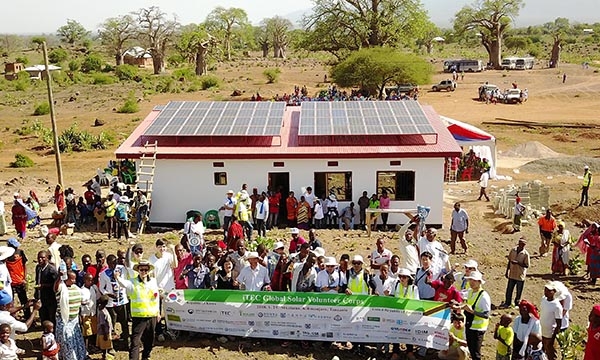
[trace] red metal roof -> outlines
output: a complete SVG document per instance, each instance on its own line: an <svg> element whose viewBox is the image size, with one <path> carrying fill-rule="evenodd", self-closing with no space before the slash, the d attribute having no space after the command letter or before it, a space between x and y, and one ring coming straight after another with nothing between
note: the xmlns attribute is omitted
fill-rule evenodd
<svg viewBox="0 0 600 360"><path fill-rule="evenodd" d="M305 145L299 144L298 129L300 107L288 107L285 112L282 129L279 137L266 138L262 137L181 137L153 138L144 136L145 129L150 126L161 110L153 110L116 151L117 158L139 158L145 142L158 140L158 149L157 158L162 159L266 159L365 158L430 157L450 157L459 156L463 152L431 106L422 106L425 113L438 135L416 135L400 136L390 135L386 137L361 136L340 138L325 137L321 139L316 139Z"/></svg>

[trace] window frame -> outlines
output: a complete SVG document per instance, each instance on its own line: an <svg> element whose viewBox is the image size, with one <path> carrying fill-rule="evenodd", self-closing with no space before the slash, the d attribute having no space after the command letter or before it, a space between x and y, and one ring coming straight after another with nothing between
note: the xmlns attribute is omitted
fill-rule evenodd
<svg viewBox="0 0 600 360"><path fill-rule="evenodd" d="M383 188L380 184L380 176L383 174L393 174L394 178L394 184L393 188L394 192L388 191L388 195L392 201L415 201L416 197L416 171L412 170L380 170L376 172L376 184L377 194L381 195ZM408 184L412 183L412 190L404 191L400 191L402 185L408 182ZM399 183L400 174L407 175L412 173L412 178L406 179L404 177L402 183Z"/></svg>

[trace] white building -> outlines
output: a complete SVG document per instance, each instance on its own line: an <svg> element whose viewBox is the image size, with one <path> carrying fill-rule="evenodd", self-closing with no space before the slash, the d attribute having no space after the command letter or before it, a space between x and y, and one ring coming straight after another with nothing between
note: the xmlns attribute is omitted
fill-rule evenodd
<svg viewBox="0 0 600 360"><path fill-rule="evenodd" d="M338 198L340 210L351 201L356 202L365 190L369 196L386 188L392 197L391 208L416 209L417 205L431 206L431 211L426 223L435 226L442 226L444 163L446 157L461 156L461 149L433 109L412 101L364 101L360 102L308 102L299 107L287 107L281 102L170 102L167 106L155 108L116 151L117 158L137 159L146 141L159 141L152 199L151 222L155 224L182 224L187 210L197 209L203 212L221 207L228 189L238 191L245 182L250 190L255 187L260 191L281 188L284 199L290 189L299 198L306 187L311 186L319 197L334 192ZM406 218L400 214L390 214L389 224L404 223Z"/></svg>

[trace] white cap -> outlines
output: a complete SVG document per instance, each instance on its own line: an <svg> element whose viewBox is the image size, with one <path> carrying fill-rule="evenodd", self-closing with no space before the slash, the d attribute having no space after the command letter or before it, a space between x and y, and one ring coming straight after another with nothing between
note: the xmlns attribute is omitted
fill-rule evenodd
<svg viewBox="0 0 600 360"><path fill-rule="evenodd" d="M321 247L318 247L311 251L316 257L324 256L325 254L325 249Z"/></svg>
<svg viewBox="0 0 600 360"><path fill-rule="evenodd" d="M285 244L283 242L279 241L275 243L273 247L273 250L278 250L276 249L284 248L285 246Z"/></svg>
<svg viewBox="0 0 600 360"><path fill-rule="evenodd" d="M352 262L354 262L358 261L362 263L364 263L364 260L362 256L360 255L354 255Z"/></svg>
<svg viewBox="0 0 600 360"><path fill-rule="evenodd" d="M485 284L485 282L483 279L483 275L478 271L474 271L472 272L471 272L470 276L465 277L465 279L470 279L474 280L479 281L482 283L480 284Z"/></svg>
<svg viewBox="0 0 600 360"><path fill-rule="evenodd" d="M297 228L295 227L290 229L290 234L299 234L300 232L301 231Z"/></svg>
<svg viewBox="0 0 600 360"><path fill-rule="evenodd" d="M335 257L326 257L324 263L325 266L337 266L338 264Z"/></svg>
<svg viewBox="0 0 600 360"><path fill-rule="evenodd" d="M584 165L583 169L584 168L585 169L589 169L589 166L588 165Z"/></svg>
<svg viewBox="0 0 600 360"><path fill-rule="evenodd" d="M119 202L126 203L130 202L130 200L127 196L123 195L125 196L121 196L119 199Z"/></svg>
<svg viewBox="0 0 600 360"><path fill-rule="evenodd" d="M259 256L258 252L248 252L246 256L246 259L255 259L259 258Z"/></svg>
<svg viewBox="0 0 600 360"><path fill-rule="evenodd" d="M471 268L475 268L477 271L478 267L478 263L475 260L471 259L470 259L464 263L464 267Z"/></svg>
<svg viewBox="0 0 600 360"><path fill-rule="evenodd" d="M408 269L404 268L400 268L398 271L397 275L400 276L407 276L411 278L412 278L412 274L411 273Z"/></svg>

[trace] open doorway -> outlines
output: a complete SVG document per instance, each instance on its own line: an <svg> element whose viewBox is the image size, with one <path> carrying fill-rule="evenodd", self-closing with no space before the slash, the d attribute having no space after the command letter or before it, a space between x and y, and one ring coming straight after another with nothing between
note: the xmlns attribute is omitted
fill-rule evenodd
<svg viewBox="0 0 600 360"><path fill-rule="evenodd" d="M279 172L277 173L268 173L268 185L270 190L274 192L280 191L281 196L280 201L278 222L277 224L278 228L281 224L286 224L287 222L286 200L289 194L290 189L289 176L289 172Z"/></svg>

